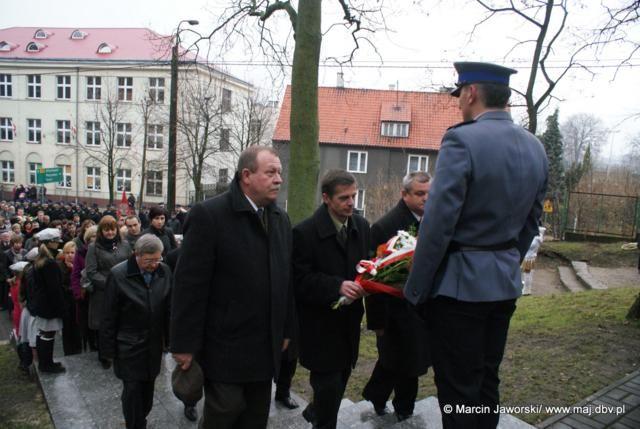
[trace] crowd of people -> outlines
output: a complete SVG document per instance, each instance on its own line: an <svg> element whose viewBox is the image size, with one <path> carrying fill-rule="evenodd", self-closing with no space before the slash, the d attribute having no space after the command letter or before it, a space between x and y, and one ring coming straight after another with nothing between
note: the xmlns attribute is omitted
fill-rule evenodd
<svg viewBox="0 0 640 429"><path fill-rule="evenodd" d="M167 222L167 213L160 207L150 208L146 230L143 217L103 214L97 219L78 216L66 207L50 207L50 212L14 207L15 211L35 213L37 222L27 217L6 237L7 257L18 254L22 260L9 266L12 288L20 284L19 351L23 368L28 366L35 346L40 372L62 373L65 369L51 359L55 333L61 329L65 353L97 349L101 367L112 367L123 383L122 406L127 428L144 428L153 404L154 382L159 373L163 349L168 348L177 364L172 377L174 392L184 402L186 418L197 419L194 406L204 390L204 408L199 427L206 429L263 429L268 425L272 382L277 381L275 401L288 408L298 407L288 391L298 362L309 371L312 399L301 415L316 429L336 429L339 408L351 373L358 361L361 326L366 308L368 328L377 333L378 361L362 394L380 415L390 412L385 405L392 395L395 415L399 422L412 417L420 378L432 367L445 429L498 427L499 371L511 316L522 290L520 266L538 229L547 177L547 161L540 141L513 122L507 108L511 69L485 63L455 63L460 78L455 92L464 121L445 132L433 182L426 172L412 172L404 178L397 205L372 225L354 209L359 187L355 176L344 170L327 170L319 182L322 202L312 215L292 227L287 213L275 204L283 179L279 154L271 147L251 146L242 152L229 191L193 206L178 226L184 238L180 247ZM368 295L356 279L356 266L400 230L418 230L415 253L402 298L383 295ZM51 212L70 212L70 219L52 218ZM15 233L28 242L27 255Z"/></svg>

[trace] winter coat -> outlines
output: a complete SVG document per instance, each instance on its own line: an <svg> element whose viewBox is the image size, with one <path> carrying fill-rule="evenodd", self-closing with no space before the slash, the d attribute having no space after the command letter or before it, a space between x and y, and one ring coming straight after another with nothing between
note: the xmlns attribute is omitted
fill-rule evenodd
<svg viewBox="0 0 640 429"><path fill-rule="evenodd" d="M108 277L104 298L104 312L100 327L100 358L114 359L114 372L119 379L130 381L151 381L160 373L163 339L168 328L170 299L173 281L169 268L161 263L155 272L148 287L133 255L125 261L121 262L112 268Z"/></svg>
<svg viewBox="0 0 640 429"><path fill-rule="evenodd" d="M48 259L42 267L37 268L34 263L32 270L26 274L29 276L29 282L33 281L33 288L29 287L34 293L30 296L31 301L30 310L32 316L37 316L46 319L62 318L64 315L65 302L64 304L64 292L62 284L62 273L57 263L54 259Z"/></svg>
<svg viewBox="0 0 640 429"><path fill-rule="evenodd" d="M159 230L150 225L149 227L142 232L142 235L150 233L155 235L162 241L163 245L163 249L162 256L165 257L169 251L173 250L177 247L177 243L174 235L171 229L166 226Z"/></svg>
<svg viewBox="0 0 640 429"><path fill-rule="evenodd" d="M116 249L107 249L98 241L89 245L85 261L86 274L92 285L92 291L89 296L89 329L99 329L102 316L104 293L107 277L112 267L128 258L132 254L131 249L127 241L119 241Z"/></svg>
<svg viewBox="0 0 640 429"><path fill-rule="evenodd" d="M379 354L379 362L383 367L396 373L411 377L419 376L425 374L431 363L430 357L426 324L406 300L383 294L374 294L365 298L367 321L368 328L372 330L384 330L384 334L377 338ZM372 250L377 250L377 246L384 243L397 234L399 230L409 230L412 226L416 228L420 225L402 199L398 204L371 226L371 238ZM425 227L428 227L428 220L425 220Z"/></svg>
<svg viewBox="0 0 640 429"><path fill-rule="evenodd" d="M336 310L332 310L332 304L340 299L339 289L344 280L355 280L357 263L369 255L369 224L363 217L355 214L349 220L348 236L346 249L338 242L336 228L329 214L327 206L322 204L313 215L293 228L293 262L295 295L297 304L300 333L300 364L311 371L324 372L340 371L355 366L358 357L360 334L360 324L364 312L362 300L358 300L349 305L345 305Z"/></svg>
<svg viewBox="0 0 640 429"><path fill-rule="evenodd" d="M71 291L75 300L81 300L82 296L82 287L81 282L82 276L82 272L85 268L85 260L88 248L84 242L77 238L73 240L76 244L76 251L73 262L73 269L71 274L70 283Z"/></svg>
<svg viewBox="0 0 640 429"><path fill-rule="evenodd" d="M267 206L268 228L264 228L261 221L238 185L235 179L228 192L195 205L188 215L184 230L185 235L175 273L175 286L172 305L170 342L172 353L202 353L201 365L207 380L228 383L240 383L269 380L278 374L283 338L290 338L293 300L290 288L291 231L288 215L274 204Z"/></svg>

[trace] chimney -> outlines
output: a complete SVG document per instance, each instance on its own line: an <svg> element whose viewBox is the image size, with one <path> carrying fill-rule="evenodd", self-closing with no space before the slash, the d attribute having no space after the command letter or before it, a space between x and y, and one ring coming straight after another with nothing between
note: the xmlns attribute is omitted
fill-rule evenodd
<svg viewBox="0 0 640 429"><path fill-rule="evenodd" d="M337 75L337 88L344 88L344 73L342 72L338 72Z"/></svg>
<svg viewBox="0 0 640 429"><path fill-rule="evenodd" d="M389 90L394 91L396 89L396 85L394 84L389 84Z"/></svg>

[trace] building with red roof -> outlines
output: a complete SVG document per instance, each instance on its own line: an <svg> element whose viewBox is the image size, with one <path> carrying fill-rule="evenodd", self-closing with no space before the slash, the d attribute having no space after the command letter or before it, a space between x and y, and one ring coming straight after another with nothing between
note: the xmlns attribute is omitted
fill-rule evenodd
<svg viewBox="0 0 640 429"><path fill-rule="evenodd" d="M4 199L18 184L31 185L36 184L36 173L40 168L59 167L63 173L62 182L46 184L48 198L104 203L108 196L108 165L104 161L110 141L115 145L115 199L124 192L138 194L144 184L143 198L148 204L165 201L167 182L167 145L169 132L170 70L173 36L160 35L147 28L54 28L12 27L0 29L0 179ZM205 60L180 47L179 112L178 142L177 203L188 204L193 196L192 172L179 160L188 158L187 149L192 135L188 134L192 110L215 112L215 126L209 128L207 157L202 182L212 186L230 178L238 156L230 131L234 106L241 103L254 90L249 83L208 65ZM153 111L146 120L141 111L141 103L144 99L150 102ZM200 97L198 108L190 107L189 101L196 96ZM147 174L142 178L143 151Z"/></svg>
<svg viewBox="0 0 640 429"><path fill-rule="evenodd" d="M364 89L337 87L320 87L318 92L320 163L320 174L329 169L340 168L352 172L358 180L359 189L356 205L371 221L384 212L399 194L401 181L406 174L413 171L433 172L442 137L447 128L461 121L461 117L456 100L447 92L429 92ZM280 152L286 177L289 160L288 144L290 140L289 121L291 110L291 92L289 86L286 91L273 137L273 142ZM286 206L286 189L282 190L280 203Z"/></svg>

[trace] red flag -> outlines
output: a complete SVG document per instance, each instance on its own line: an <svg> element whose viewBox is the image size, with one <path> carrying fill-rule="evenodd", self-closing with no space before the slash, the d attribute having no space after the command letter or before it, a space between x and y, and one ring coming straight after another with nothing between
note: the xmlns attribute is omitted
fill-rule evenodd
<svg viewBox="0 0 640 429"><path fill-rule="evenodd" d="M118 218L125 215L125 214L128 215L129 210L128 201L126 195L126 193L123 189L121 201L118 207L117 214Z"/></svg>

